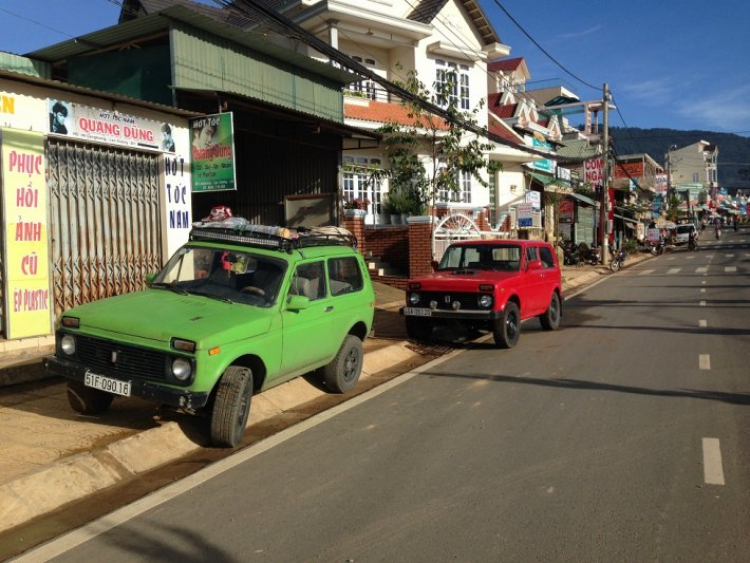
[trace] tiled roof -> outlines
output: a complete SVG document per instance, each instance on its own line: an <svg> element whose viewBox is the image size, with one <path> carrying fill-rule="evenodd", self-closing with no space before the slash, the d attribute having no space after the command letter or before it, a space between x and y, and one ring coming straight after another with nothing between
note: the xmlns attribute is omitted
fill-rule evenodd
<svg viewBox="0 0 750 563"><path fill-rule="evenodd" d="M434 19L447 2L447 0L422 0L407 17L407 19L421 23L429 24Z"/></svg>
<svg viewBox="0 0 750 563"><path fill-rule="evenodd" d="M409 110L400 104L374 101L369 101L368 105L362 105L351 103L344 103L344 114L345 118L376 122L385 124L390 123L397 123L401 125L414 125L414 119L408 116ZM447 130L449 126L440 118L435 116L436 129Z"/></svg>
<svg viewBox="0 0 750 563"><path fill-rule="evenodd" d="M213 20L236 27L242 28L259 19L251 15L245 15L246 10L226 8L220 8L196 2L192 0L125 0L122 5L119 22L122 23L139 17L156 13L176 5L184 6ZM279 0L275 2L271 0L259 0L264 4L276 10L285 0Z"/></svg>
<svg viewBox="0 0 750 563"><path fill-rule="evenodd" d="M584 139L576 139L574 140L570 140L562 141L556 152L558 157L583 161L593 158L598 156L598 146L591 146L588 140Z"/></svg>
<svg viewBox="0 0 750 563"><path fill-rule="evenodd" d="M522 141L518 136L508 129L495 121L491 119L489 125L488 130L491 136L495 135L505 140L517 145L525 145Z"/></svg>
<svg viewBox="0 0 750 563"><path fill-rule="evenodd" d="M488 65L488 70L497 72L498 71L513 71L519 68L524 61L524 57L516 57L518 58L506 59L502 59L490 62Z"/></svg>
<svg viewBox="0 0 750 563"><path fill-rule="evenodd" d="M500 99L499 95L495 94L490 94L488 97L488 108L493 114L502 119L506 119L514 117L518 107L518 104L513 104L499 105Z"/></svg>

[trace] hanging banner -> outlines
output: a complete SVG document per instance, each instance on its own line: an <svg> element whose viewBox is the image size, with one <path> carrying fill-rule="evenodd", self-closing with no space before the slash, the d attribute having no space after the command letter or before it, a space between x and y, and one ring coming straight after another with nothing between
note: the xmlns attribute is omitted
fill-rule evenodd
<svg viewBox="0 0 750 563"><path fill-rule="evenodd" d="M236 190L236 172L234 155L233 124L233 114L229 112L189 120L189 125L191 149L192 192Z"/></svg>
<svg viewBox="0 0 750 563"><path fill-rule="evenodd" d="M52 334L52 322L47 231L48 233L47 196L45 180L44 137L41 133L18 131L6 129L2 133L2 184L5 233L5 266L6 294L5 301L6 321L5 333L7 339L13 339Z"/></svg>
<svg viewBox="0 0 750 563"><path fill-rule="evenodd" d="M175 147L172 131L172 125L114 111L100 109L56 99L48 99L49 119L49 133L78 139L127 147L157 150L174 153Z"/></svg>

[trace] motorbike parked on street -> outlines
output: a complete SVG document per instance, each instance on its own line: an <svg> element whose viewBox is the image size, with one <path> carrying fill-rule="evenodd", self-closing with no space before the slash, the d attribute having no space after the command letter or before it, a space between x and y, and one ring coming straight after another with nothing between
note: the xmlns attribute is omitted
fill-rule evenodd
<svg viewBox="0 0 750 563"><path fill-rule="evenodd" d="M584 243L580 243L578 247L579 256L582 261L587 264L594 265L599 264L600 258L599 250L595 247L591 248Z"/></svg>
<svg viewBox="0 0 750 563"><path fill-rule="evenodd" d="M560 242L559 245L563 252L563 265L571 265L582 266L583 264L579 254L579 248L571 243L566 243Z"/></svg>
<svg viewBox="0 0 750 563"><path fill-rule="evenodd" d="M613 257L611 262L610 267L613 272L617 272L624 264L626 256L624 249L620 248L613 253Z"/></svg>

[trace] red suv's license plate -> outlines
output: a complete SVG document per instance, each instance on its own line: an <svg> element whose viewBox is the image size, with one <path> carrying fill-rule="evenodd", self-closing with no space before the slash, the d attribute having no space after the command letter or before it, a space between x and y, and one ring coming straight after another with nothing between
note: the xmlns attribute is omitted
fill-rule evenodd
<svg viewBox="0 0 750 563"><path fill-rule="evenodd" d="M85 374L85 379L84 384L86 386L122 396L130 396L131 392L131 382L127 381L123 381L92 373L87 371Z"/></svg>
<svg viewBox="0 0 750 563"><path fill-rule="evenodd" d="M427 317L431 316L432 311L428 308L406 307L404 309L404 314L408 316L420 316Z"/></svg>

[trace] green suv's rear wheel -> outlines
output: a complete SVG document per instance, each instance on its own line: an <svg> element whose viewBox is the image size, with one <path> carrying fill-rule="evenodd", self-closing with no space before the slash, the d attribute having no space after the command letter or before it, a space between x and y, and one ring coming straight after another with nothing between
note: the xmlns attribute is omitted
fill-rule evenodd
<svg viewBox="0 0 750 563"><path fill-rule="evenodd" d="M213 406L210 431L212 445L219 447L234 447L238 445L243 437L249 413L253 390L253 380L252 371L248 368L237 366L230 366L224 373L218 384Z"/></svg>
<svg viewBox="0 0 750 563"><path fill-rule="evenodd" d="M74 411L86 415L95 415L100 414L108 410L114 398L112 394L85 386L82 382L76 381L68 381L67 392L67 397L69 404Z"/></svg>
<svg viewBox="0 0 750 563"><path fill-rule="evenodd" d="M508 302L505 307L502 317L493 322L492 329L495 343L498 348L511 348L516 345L520 337L521 325L519 309L514 302Z"/></svg>
<svg viewBox="0 0 750 563"><path fill-rule="evenodd" d="M324 383L329 390L336 393L344 393L349 391L355 387L357 383L362 369L363 361L363 350L362 341L358 338L352 335L347 335L339 351L336 356L329 364L324 367Z"/></svg>

